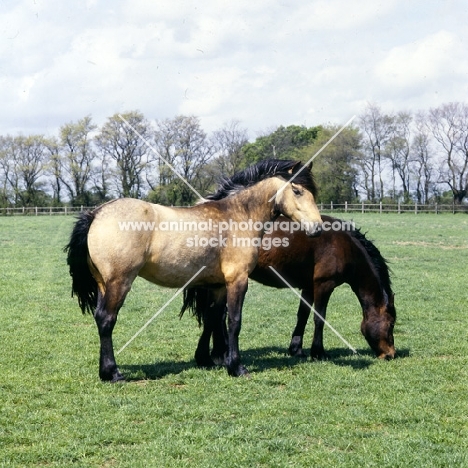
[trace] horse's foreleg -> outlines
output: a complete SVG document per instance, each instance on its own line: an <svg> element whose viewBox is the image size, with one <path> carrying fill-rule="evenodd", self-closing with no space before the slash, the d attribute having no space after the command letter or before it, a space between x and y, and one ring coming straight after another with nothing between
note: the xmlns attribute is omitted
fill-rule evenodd
<svg viewBox="0 0 468 468"><path fill-rule="evenodd" d="M112 334L117 318L118 312L124 301L126 294L130 288L119 284L111 283L106 286L106 291L104 295L99 292L98 299L98 304L94 316L98 329L100 340L100 352L99 375L102 380L114 382L124 380L124 378L118 370L114 355L112 338Z"/></svg>
<svg viewBox="0 0 468 468"><path fill-rule="evenodd" d="M228 349L225 362L229 375L234 376L248 375L248 371L240 362L240 354L239 350L238 339L241 327L242 308L244 299L248 286L248 277L246 277L236 281L227 285L227 297L228 319Z"/></svg>
<svg viewBox="0 0 468 468"><path fill-rule="evenodd" d="M311 358L319 360L325 359L326 355L323 343L323 338L324 320L326 317L326 311L329 299L333 290L333 287L327 287L323 284L320 288L316 288L315 293L315 304L314 302L315 309L318 314L314 314L314 332L311 349Z"/></svg>
<svg viewBox="0 0 468 468"><path fill-rule="evenodd" d="M312 305L314 300L313 290L304 289L302 292L301 299L297 314L297 322L294 330L292 336L289 348L289 352L290 356L307 357L303 349L303 338L305 330L310 314L311 308L303 301L307 301L308 304Z"/></svg>

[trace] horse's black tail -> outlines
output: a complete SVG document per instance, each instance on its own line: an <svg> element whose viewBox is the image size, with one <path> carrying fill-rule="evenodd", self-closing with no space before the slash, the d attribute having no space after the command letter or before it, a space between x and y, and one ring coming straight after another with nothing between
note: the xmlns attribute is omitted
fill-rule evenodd
<svg viewBox="0 0 468 468"><path fill-rule="evenodd" d="M89 230L96 213L88 211L80 214L71 234L70 240L64 249L67 254L67 263L69 266L69 271L72 278L72 296L77 295L79 305L83 313L88 312L93 313L97 305L97 295L98 291L97 284L89 269L88 260L88 244L87 239Z"/></svg>
<svg viewBox="0 0 468 468"><path fill-rule="evenodd" d="M196 287L191 288L184 288L183 295L183 304L179 315L181 319L184 313L188 309L197 319L199 326L203 325L205 311L207 311L209 307L209 302L210 290L206 288Z"/></svg>

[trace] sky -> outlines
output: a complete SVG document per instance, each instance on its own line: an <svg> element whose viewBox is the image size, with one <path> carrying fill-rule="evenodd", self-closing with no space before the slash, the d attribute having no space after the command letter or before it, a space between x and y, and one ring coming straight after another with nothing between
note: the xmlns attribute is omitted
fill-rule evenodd
<svg viewBox="0 0 468 468"><path fill-rule="evenodd" d="M78 120L89 114L99 126L115 113L139 110L151 121L186 115L198 116L202 127L208 134L235 120L248 130L251 140L282 125L340 125L363 112L367 103L377 103L386 112L426 110L451 101L468 102L468 3L464 0L443 1L419 0L237 0L233 1L215 0L145 0L84 1L0 0L0 135L33 134L55 135L62 124Z"/></svg>

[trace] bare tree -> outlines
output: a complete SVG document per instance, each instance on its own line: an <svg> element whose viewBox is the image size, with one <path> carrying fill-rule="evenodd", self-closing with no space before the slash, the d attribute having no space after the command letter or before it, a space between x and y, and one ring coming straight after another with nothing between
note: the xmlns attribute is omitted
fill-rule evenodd
<svg viewBox="0 0 468 468"><path fill-rule="evenodd" d="M2 137L0 155L0 166L2 169L4 181L4 195L7 199L9 204L16 205L20 203L20 177L18 159L19 161L20 146L17 137L8 136Z"/></svg>
<svg viewBox="0 0 468 468"><path fill-rule="evenodd" d="M207 180L205 169L213 154L213 146L200 124L199 118L194 116L178 116L172 119L167 119L156 122L155 143L155 148L161 157L155 159L158 166L159 184L152 183L155 194L155 201L162 203L187 205L193 202L197 197L190 187L180 179L166 163L166 161L191 185L202 193L211 182Z"/></svg>
<svg viewBox="0 0 468 468"><path fill-rule="evenodd" d="M428 203L433 184L433 175L434 171L430 145L430 137L427 122L427 115L423 112L418 112L415 117L415 133L413 138L411 147L412 159L411 171L415 180L416 184L415 192L418 203Z"/></svg>
<svg viewBox="0 0 468 468"><path fill-rule="evenodd" d="M385 155L389 160L391 165L393 185L393 197L397 196L396 195L395 173L399 176L402 186L403 197L405 202L410 201L410 177L411 133L411 129L412 115L407 112L399 112L393 117L393 122L390 126L390 131L386 148Z"/></svg>
<svg viewBox="0 0 468 468"><path fill-rule="evenodd" d="M10 179L11 166L9 156L9 143L10 137L6 137L0 136L0 206L4 207L8 206L11 202Z"/></svg>
<svg viewBox="0 0 468 468"><path fill-rule="evenodd" d="M60 128L60 150L61 156L57 162L61 164L60 178L67 190L72 204L81 204L90 205L89 183L92 172L92 165L95 157L95 153L92 146L92 133L96 128L90 116L87 116L75 123L71 122L65 125Z"/></svg>
<svg viewBox="0 0 468 468"><path fill-rule="evenodd" d="M152 131L150 125L141 112L135 111L121 114L125 121L117 113L108 119L95 139L96 144L101 156L101 172L104 173L110 170L107 157L115 161L116 169L113 174L115 183L119 196L138 198L142 196L144 185L144 173L147 163L147 155L150 150L145 142L152 139ZM104 182L99 187L107 193L107 188Z"/></svg>
<svg viewBox="0 0 468 468"><path fill-rule="evenodd" d="M386 146L392 133L395 118L391 115L382 114L381 108L374 104L368 104L364 113L360 118L360 127L364 134L363 143L363 156L359 164L362 173L363 181L363 185L368 199L375 202L377 198L382 199L384 192L383 174Z"/></svg>
<svg viewBox="0 0 468 468"><path fill-rule="evenodd" d="M39 179L43 175L45 167L46 153L45 138L41 135L32 135L30 136L18 136L10 139L9 151L8 155L10 167L10 172L9 179L11 186L15 193L15 204L19 204L23 206L30 206L37 205L39 201L43 198L40 194L41 185Z"/></svg>
<svg viewBox="0 0 468 468"><path fill-rule="evenodd" d="M439 177L439 183L446 183L452 191L453 197L455 203L461 203L464 197L466 197L468 192L468 105L456 102L451 102L429 110L429 123L432 134L441 151L443 160Z"/></svg>
<svg viewBox="0 0 468 468"><path fill-rule="evenodd" d="M45 140L45 145L48 152L48 159L46 167L46 173L52 178L51 185L53 197L52 202L55 205L60 205L62 201L61 197L62 195L63 178L62 169L62 159L60 153L60 145L58 141L54 136Z"/></svg>
<svg viewBox="0 0 468 468"><path fill-rule="evenodd" d="M242 149L248 142L248 134L247 129L240 127L240 121L233 120L220 129L213 133L214 148L217 155L214 165L218 173L222 175L231 176L242 168L244 161L244 155Z"/></svg>

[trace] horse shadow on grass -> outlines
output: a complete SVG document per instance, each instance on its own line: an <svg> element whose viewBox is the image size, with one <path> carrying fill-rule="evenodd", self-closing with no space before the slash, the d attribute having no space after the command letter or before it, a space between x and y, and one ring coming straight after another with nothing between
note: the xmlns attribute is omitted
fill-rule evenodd
<svg viewBox="0 0 468 468"><path fill-rule="evenodd" d="M311 371L315 370L313 365L321 362L312 360L308 357L299 358L290 356L284 348L276 346L246 349L242 353L242 362L249 370L251 374L261 373L273 369L280 369L291 368L306 363L311 366ZM121 365L120 367L126 377L126 381L151 380L157 380L169 375L177 375L188 370L197 368L195 359L182 361L168 360L158 361L152 364ZM346 348L333 348L328 350L325 361L341 367L348 367L357 371L367 369L378 361L371 349L358 349L356 355ZM398 350L395 360L408 357L410 353L408 349ZM207 372L218 367L204 368Z"/></svg>

